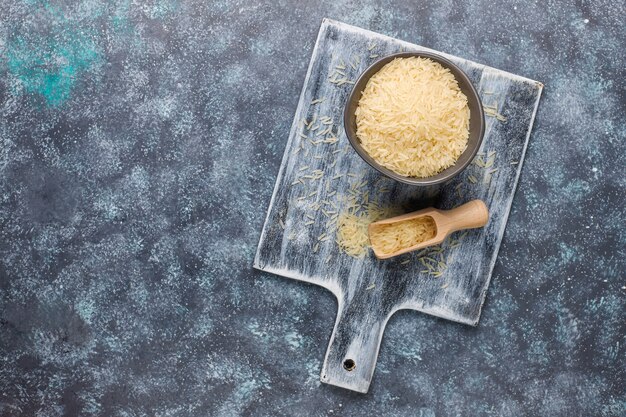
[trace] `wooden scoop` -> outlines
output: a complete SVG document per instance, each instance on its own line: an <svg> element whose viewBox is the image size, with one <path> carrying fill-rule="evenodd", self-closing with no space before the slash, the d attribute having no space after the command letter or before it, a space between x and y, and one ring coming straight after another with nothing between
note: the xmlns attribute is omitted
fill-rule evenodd
<svg viewBox="0 0 626 417"><path fill-rule="evenodd" d="M431 246L439 244L450 234L456 231L467 229L477 228L485 226L489 218L488 210L484 202L480 200L473 200L451 210L441 210L433 208L428 208L418 211L375 222L370 224L368 230L370 238L379 226L417 218L427 216L432 218L436 227L436 232L434 237L413 246L407 247L392 253L380 253L372 246L376 257L379 259L387 259L399 255Z"/></svg>

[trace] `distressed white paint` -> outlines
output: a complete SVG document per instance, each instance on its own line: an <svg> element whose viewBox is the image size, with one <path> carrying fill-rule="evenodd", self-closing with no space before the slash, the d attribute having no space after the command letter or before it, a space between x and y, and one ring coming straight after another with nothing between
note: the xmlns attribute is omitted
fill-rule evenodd
<svg viewBox="0 0 626 417"><path fill-rule="evenodd" d="M358 55L362 60L354 69L347 65L346 73L352 81L376 59L368 57L374 53L381 57L401 50L429 50L422 47L330 20L323 20L312 56L254 262L256 268L287 277L320 285L330 290L338 298L338 314L320 377L323 382L366 393L374 371L381 339L388 319L399 309L411 309L466 324L476 325L478 320L505 227L542 88L540 83L452 56L442 54L463 68L482 95L485 105L496 101L507 122L503 123L488 117L482 151L497 150L495 167L499 169L488 184L484 183L485 169L472 166L444 187L418 189L383 178L363 162L349 146L342 125L342 110L352 85L337 86L328 82L328 77L335 66ZM457 248L446 247L448 268L440 279L421 273L422 265L410 256L380 262L372 256L357 260L340 253L333 239L320 243L319 252L313 253L319 235L325 231L326 218L319 213L313 224L305 228L305 204L296 197L316 191L315 201L329 200L336 201L334 197L328 197L324 182L290 185L301 175L300 168L306 165L323 171L326 179L338 174L362 173L372 197L413 211L429 204L442 208L450 208L475 198L484 200L490 211L490 221L484 229L470 231ZM313 113L332 117L340 140L337 145L308 145L309 154L293 152L302 144L300 119L310 119ZM332 181L330 192L346 193L354 179L345 177ZM347 357L357 362L354 370L346 371L342 365ZM379 181L393 190L389 194L381 193ZM322 104L310 105L311 101L323 97L327 98ZM473 174L480 182L471 185L467 178ZM378 45L372 52L366 49L373 41ZM460 198L455 191L458 183L462 194ZM340 153L332 154L334 149L343 149ZM284 231L279 224L279 218L285 225ZM405 259L413 259L407 264L401 264ZM367 289L372 282L376 287Z"/></svg>

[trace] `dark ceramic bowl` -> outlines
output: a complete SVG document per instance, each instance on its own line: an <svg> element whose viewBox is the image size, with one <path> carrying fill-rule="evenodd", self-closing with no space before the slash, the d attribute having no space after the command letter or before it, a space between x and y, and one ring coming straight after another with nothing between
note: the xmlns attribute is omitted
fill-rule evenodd
<svg viewBox="0 0 626 417"><path fill-rule="evenodd" d="M425 52L409 52L390 55L377 61L364 71L356 82L352 91L348 98L344 112L344 127L348 138L352 146L361 157L371 166L383 174L393 179L407 184L419 186L429 186L447 182L466 168L472 161L481 145L483 139L485 126L483 107L477 92L467 76L460 68L448 60L438 55ZM429 58L449 69L456 79L462 92L467 96L470 113L470 120L468 144L466 149L460 156L454 165L431 177L421 178L409 177L398 174L379 164L364 150L356 133L357 129L355 113L360 99L369 79L385 65L394 59L404 57L422 57Z"/></svg>

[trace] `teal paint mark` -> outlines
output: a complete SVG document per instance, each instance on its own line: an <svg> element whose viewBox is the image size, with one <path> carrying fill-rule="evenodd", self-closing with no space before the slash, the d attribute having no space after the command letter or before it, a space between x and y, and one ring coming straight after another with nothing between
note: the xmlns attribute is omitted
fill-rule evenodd
<svg viewBox="0 0 626 417"><path fill-rule="evenodd" d="M550 355L548 342L541 340L533 340L530 344L528 350L528 357L531 362L534 362L546 366L549 362Z"/></svg>
<svg viewBox="0 0 626 417"><path fill-rule="evenodd" d="M149 16L154 19L162 19L172 14L177 10L178 6L178 0L158 0L154 2L154 3L149 13Z"/></svg>
<svg viewBox="0 0 626 417"><path fill-rule="evenodd" d="M303 337L299 334L295 332L290 332L285 335L285 339L286 341L292 348L297 349L301 348L303 345Z"/></svg>
<svg viewBox="0 0 626 417"><path fill-rule="evenodd" d="M251 322L246 325L247 329L255 336L259 338L263 338L267 336L265 332L261 330L260 326L256 320L252 318Z"/></svg>
<svg viewBox="0 0 626 417"><path fill-rule="evenodd" d="M81 319L87 323L91 324L92 322L91 320L97 309L95 301L91 299L82 299L76 303L74 307L77 313Z"/></svg>
<svg viewBox="0 0 626 417"><path fill-rule="evenodd" d="M72 90L80 76L102 61L100 50L94 39L85 32L73 30L70 23L65 21L63 17L53 9L47 6L50 18L56 23L46 37L34 32L26 36L17 36L8 43L6 58L6 63L10 73L19 80L21 85L27 93L42 95L50 107L59 107L70 98Z"/></svg>
<svg viewBox="0 0 626 417"><path fill-rule="evenodd" d="M133 30L133 26L128 18L130 7L130 0L125 0L118 3L115 11L111 19L112 26L116 33L121 32L125 33L129 33Z"/></svg>
<svg viewBox="0 0 626 417"><path fill-rule="evenodd" d="M43 0L22 0L23 3L30 6L46 6L47 4L47 2Z"/></svg>
<svg viewBox="0 0 626 417"><path fill-rule="evenodd" d="M561 265L565 265L569 264L573 262L578 262L579 258L576 248L570 246L563 242L559 242L559 250L561 257Z"/></svg>
<svg viewBox="0 0 626 417"><path fill-rule="evenodd" d="M418 342L415 347L405 343L399 343L396 347L396 353L404 358L411 359L415 359L421 362L422 358L420 354L421 350L421 347Z"/></svg>

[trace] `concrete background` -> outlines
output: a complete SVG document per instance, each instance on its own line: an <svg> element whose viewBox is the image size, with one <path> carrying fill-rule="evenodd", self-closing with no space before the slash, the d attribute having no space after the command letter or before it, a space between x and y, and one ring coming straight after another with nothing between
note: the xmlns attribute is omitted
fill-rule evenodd
<svg viewBox="0 0 626 417"><path fill-rule="evenodd" d="M625 314L626 310L625 115L626 111L624 6L618 2L419 2L342 0L317 2L277 1L30 1L0 0L0 416L185 416L189 415L346 416L377 415L408 416L622 416L626 414ZM319 383L319 372L336 313L335 299L322 289L252 270L252 260L317 31L323 16L336 19L542 81L545 86L513 208L479 327L472 328L407 311L395 315L387 327L370 393L365 396Z"/></svg>

